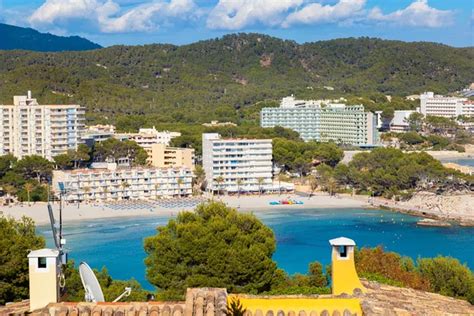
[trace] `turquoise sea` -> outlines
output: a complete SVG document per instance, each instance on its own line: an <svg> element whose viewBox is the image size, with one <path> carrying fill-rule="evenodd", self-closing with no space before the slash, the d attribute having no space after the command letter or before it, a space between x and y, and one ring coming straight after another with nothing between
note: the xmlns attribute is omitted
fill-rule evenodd
<svg viewBox="0 0 474 316"><path fill-rule="evenodd" d="M394 251L413 258L421 257L432 257L440 254L455 257L473 269L474 265L474 228L460 227L455 226L446 228L430 227L420 227L416 225L417 217L380 210L348 209L322 209L304 210L296 208L281 209L255 213L263 222L273 229L276 235L277 247L274 257L279 267L290 273L306 273L309 262L317 260L325 264L330 263L330 254L329 239L342 236L353 238L358 246L371 246L383 245L387 250ZM77 223L65 223L64 229L69 257L77 263L85 261L95 268L106 266L112 276L118 279L128 279L133 277L148 289L154 288L146 281L144 260L143 239L156 233L156 227L167 223L169 217L126 218L94 220ZM51 233L49 226L40 226L37 230L47 238L48 246L52 246Z"/></svg>
<svg viewBox="0 0 474 316"><path fill-rule="evenodd" d="M474 167L474 158L460 158L458 159L452 159L440 160L443 162L450 162L465 166L469 166Z"/></svg>

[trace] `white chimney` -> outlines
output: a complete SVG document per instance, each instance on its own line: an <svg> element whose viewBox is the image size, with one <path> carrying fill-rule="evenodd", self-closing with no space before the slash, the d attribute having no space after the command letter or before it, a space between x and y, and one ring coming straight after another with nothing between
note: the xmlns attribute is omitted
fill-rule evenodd
<svg viewBox="0 0 474 316"><path fill-rule="evenodd" d="M28 90L27 95L29 100L30 98L31 100L31 90Z"/></svg>

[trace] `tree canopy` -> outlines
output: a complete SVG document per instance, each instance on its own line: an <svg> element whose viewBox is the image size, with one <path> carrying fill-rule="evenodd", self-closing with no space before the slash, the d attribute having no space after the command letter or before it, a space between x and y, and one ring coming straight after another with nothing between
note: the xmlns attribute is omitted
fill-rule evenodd
<svg viewBox="0 0 474 316"><path fill-rule="evenodd" d="M276 269L276 265L272 258L275 248L275 240L273 232L252 214L241 214L222 203L213 202L199 205L194 212L182 212L165 226L159 227L157 235L146 238L144 242L144 247L147 254L145 261L147 279L160 290L183 293L187 287L225 287L231 292L259 293L270 289Z"/></svg>
<svg viewBox="0 0 474 316"><path fill-rule="evenodd" d="M29 294L28 260L27 256L30 250L39 249L45 247L45 241L41 236L37 236L34 223L30 218L24 217L21 220L0 216L0 306L6 303L28 298Z"/></svg>

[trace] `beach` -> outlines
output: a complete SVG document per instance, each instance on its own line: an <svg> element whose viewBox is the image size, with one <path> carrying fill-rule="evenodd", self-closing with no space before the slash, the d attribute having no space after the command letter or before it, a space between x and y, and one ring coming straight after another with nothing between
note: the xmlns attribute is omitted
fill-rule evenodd
<svg viewBox="0 0 474 316"><path fill-rule="evenodd" d="M258 211L276 211L280 209L306 209L369 208L384 208L418 216L459 222L471 226L474 222L474 198L474 194L463 194L444 196L426 192L417 193L413 198L407 201L396 201L379 197L370 199L366 196L361 195L339 194L335 196L330 196L324 192L315 192L312 197L293 194L250 196L215 196L211 198L215 201L220 201L229 206L245 212ZM130 208L114 209L105 204L63 204L63 221L77 221L112 218L129 217L142 217L173 216L182 210L191 210L195 207L169 207L155 206L139 208ZM46 202L35 202L29 206L25 203L18 205L3 206L0 210L4 215L20 218L24 216L32 218L37 225L49 224L49 218ZM269 203L282 200L291 200L300 201L304 204L284 205L271 205ZM56 219L59 219L59 205L56 201L53 205Z"/></svg>
<svg viewBox="0 0 474 316"><path fill-rule="evenodd" d="M331 197L324 193L318 193L310 198L298 196L293 194L280 196L276 195L248 196L213 196L214 201L221 201L225 203L229 206L244 211L254 211L273 210L293 208L297 209L318 208L361 208L368 207L367 198L357 199L346 197ZM77 221L110 218L125 217L135 217L172 216L180 211L193 209L190 207L183 207L167 208L161 207L134 209L111 209L105 205L83 204L64 204L63 209L63 221ZM24 216L30 217L39 225L49 224L49 217L47 209L47 204L43 202L35 202L29 206L25 203L18 205L2 206L0 210L4 215L11 216L18 219ZM292 199L301 201L305 204L299 205L270 205L270 201L277 201L283 199ZM59 205L56 201L53 205L56 219L58 220Z"/></svg>

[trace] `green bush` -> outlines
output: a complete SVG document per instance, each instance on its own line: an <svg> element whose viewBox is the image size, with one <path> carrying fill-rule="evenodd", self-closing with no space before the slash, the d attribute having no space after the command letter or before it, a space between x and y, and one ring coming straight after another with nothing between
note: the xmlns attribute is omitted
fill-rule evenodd
<svg viewBox="0 0 474 316"><path fill-rule="evenodd" d="M432 291L445 295L468 300L472 304L474 304L474 274L466 265L462 265L456 258L438 256L435 258L423 258L417 260L418 271L423 277L429 280Z"/></svg>

